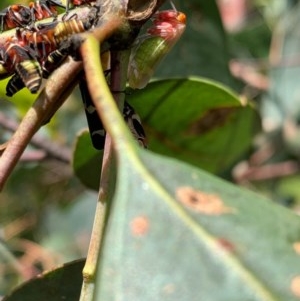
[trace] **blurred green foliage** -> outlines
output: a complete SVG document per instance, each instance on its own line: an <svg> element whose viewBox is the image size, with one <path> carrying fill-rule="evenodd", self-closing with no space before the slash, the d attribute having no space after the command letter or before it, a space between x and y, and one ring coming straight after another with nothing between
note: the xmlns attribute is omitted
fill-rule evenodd
<svg viewBox="0 0 300 301"><path fill-rule="evenodd" d="M253 140L253 151L271 147L271 155L259 161L258 167L268 164L272 166L286 161L298 163L299 156L298 139L299 112L298 73L299 39L297 30L300 20L299 8L296 1L286 1L279 6L277 0L261 1L250 1L242 23L234 32L228 32L223 28L221 18L215 1L199 0L173 1L177 8L187 14L188 21L186 33L155 73L155 77L161 78L199 76L219 82L233 89L236 93L255 100L260 111L264 127L259 140ZM86 255L96 196L94 192L88 191L74 175L70 165L50 158L39 161L20 162L0 196L0 234L4 249L16 257L17 262L7 265L8 257L0 254L0 272L5 280L0 282L0 295L4 295L18 282L31 277L54 264L65 262ZM59 146L72 150L77 133L87 126L79 93L76 90L47 126L42 128L38 134L54 142ZM300 205L299 179L298 171L290 177L267 177L259 181L243 177L234 170L228 168L223 174L228 179L232 179L233 170L238 180L284 204L296 208ZM5 95L6 81L0 81L0 110L13 120L19 121L35 98L27 91L21 91L9 100ZM252 74L264 76L269 84L265 89L257 88L249 79L242 76L234 77L230 68L232 59L236 59L244 67L250 67ZM249 149L243 148L237 159L243 160L244 165L250 166L252 157ZM7 141L11 133L1 128L1 142ZM240 148L239 141L233 138L228 141L232 148ZM271 49L279 61L271 64L268 58ZM228 148L220 149L220 144L210 144L210 148L216 148L219 153L226 152ZM3 8L15 2L6 0L0 2ZM36 260L28 261L28 252L33 252ZM287 132L285 127L288 121L294 127ZM276 48L271 42L281 41L281 47ZM130 97L134 103L139 92ZM290 58L287 64L281 57ZM230 167L237 163L230 160ZM29 247L24 243L33 242ZM141 116L145 112L140 107ZM30 1L17 1L25 4ZM33 248L35 244L39 245L38 249ZM137 103L137 108L144 105ZM34 148L28 147L29 152ZM23 268L19 270L20 263Z"/></svg>

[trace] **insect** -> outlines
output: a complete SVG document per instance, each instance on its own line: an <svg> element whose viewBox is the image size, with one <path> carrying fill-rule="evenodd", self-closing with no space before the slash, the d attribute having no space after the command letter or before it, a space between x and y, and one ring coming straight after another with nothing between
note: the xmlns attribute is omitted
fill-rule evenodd
<svg viewBox="0 0 300 301"><path fill-rule="evenodd" d="M40 27L33 30L20 29L17 34L17 39L20 45L25 45L33 49L36 53L40 61L42 61L53 51L59 48L61 43L67 41L69 37L75 34L83 32L91 28L92 24L91 20L88 19L84 20L72 19L62 22L53 22L44 24Z"/></svg>
<svg viewBox="0 0 300 301"><path fill-rule="evenodd" d="M22 62L23 61L30 60L34 58L35 58L35 54L33 50L26 46L20 45L13 39L7 39L6 43L2 44L0 44L0 52L1 74L1 78L5 78L11 75L15 72L16 66L18 64Z"/></svg>
<svg viewBox="0 0 300 301"><path fill-rule="evenodd" d="M42 80L42 69L39 63L35 60L25 60L16 65L16 73L12 76L7 85L6 90L6 96L13 96L14 94L25 86L29 89L31 93L36 93L40 87Z"/></svg>
<svg viewBox="0 0 300 301"><path fill-rule="evenodd" d="M18 4L12 5L0 11L0 28L1 32L11 29L19 27L25 27L32 26L35 21L45 19L51 17L56 17L58 13L57 7L65 7L60 1L52 0L38 0L34 2L30 2L28 7L23 5Z"/></svg>
<svg viewBox="0 0 300 301"><path fill-rule="evenodd" d="M87 4L91 4L91 3L96 1L94 0L62 0L62 4L63 2L65 9L66 7L66 11L68 14L69 9L74 7Z"/></svg>
<svg viewBox="0 0 300 301"><path fill-rule="evenodd" d="M3 31L19 27L25 27L32 26L36 20L37 21L42 20L51 17L56 18L58 14L58 7L65 8L68 13L69 8L86 4L90 4L96 0L58 0L37 0L29 3L28 7L23 5L17 4L12 5L0 11L0 31L3 32Z"/></svg>
<svg viewBox="0 0 300 301"><path fill-rule="evenodd" d="M66 58L68 54L65 48L61 48L54 51L50 53L45 61L41 65L36 61L25 61L21 63L21 66L17 65L16 68L16 72L11 78L7 84L6 89L6 95L10 97L22 89L26 86L33 93L37 92L41 84L41 79L43 78L47 79L54 70L59 67ZM23 72L21 73L22 68Z"/></svg>
<svg viewBox="0 0 300 301"><path fill-rule="evenodd" d="M33 93L37 92L41 84L43 77L47 78L52 71L58 67L68 54L70 45L69 40L70 35L82 32L90 28L92 24L90 19L83 20L71 19L63 22L54 22L43 24L42 28L27 29L23 28L18 29L16 35L7 39L6 43L0 45L0 78L4 78L14 74L7 86L7 95L11 96L21 89L25 86Z"/></svg>
<svg viewBox="0 0 300 301"><path fill-rule="evenodd" d="M32 93L36 93L41 83L41 69L39 64L36 59L36 55L33 50L26 46L21 46L17 43L13 41L8 40L5 44L0 44L0 49L1 77L4 78L9 76L15 73L17 75L23 80L24 84ZM14 83L16 79L12 79Z"/></svg>
<svg viewBox="0 0 300 301"><path fill-rule="evenodd" d="M79 86L85 110L87 120L91 139L93 145L95 149L101 150L104 148L105 140L105 131L101 120L99 117L90 95L85 78L84 76L79 82ZM125 100L123 111L123 116L131 132L134 137L142 147L146 148L147 146L146 136L140 118L133 108Z"/></svg>
<svg viewBox="0 0 300 301"><path fill-rule="evenodd" d="M31 30L20 30L18 36L18 40L20 44L25 45L33 50L36 55L36 58L46 71L50 72L51 67L53 67L54 62L57 68L58 63L62 61L68 54L68 49L71 45L69 38L72 35L83 32L89 29L92 25L89 19L84 20L72 19L63 22L55 22L44 24L42 28L35 31Z"/></svg>
<svg viewBox="0 0 300 301"><path fill-rule="evenodd" d="M44 60L42 64L43 78L48 78L53 71L59 67L69 54L69 49L68 45L64 45L54 51L53 51L48 55L46 60Z"/></svg>
<svg viewBox="0 0 300 301"><path fill-rule="evenodd" d="M92 143L95 149L101 150L104 148L105 140L105 131L101 120L99 117L97 112L90 95L84 74L79 82L79 87L84 107L90 135Z"/></svg>
<svg viewBox="0 0 300 301"><path fill-rule="evenodd" d="M6 87L6 95L8 96L12 96L17 92L23 88L25 87L25 85L22 79L18 74L14 74L9 81Z"/></svg>
<svg viewBox="0 0 300 301"><path fill-rule="evenodd" d="M45 19L51 17L56 17L58 13L57 8L58 7L63 7L64 9L64 5L59 1L51 0L37 0L37 1L29 3L29 7L32 13L32 15L34 19L33 21Z"/></svg>
<svg viewBox="0 0 300 301"><path fill-rule="evenodd" d="M12 5L0 11L0 29L2 33L5 30L7 30L18 27L24 27L32 23L32 13L30 8L22 5Z"/></svg>
<svg viewBox="0 0 300 301"><path fill-rule="evenodd" d="M137 42L134 46L131 53L128 71L128 83L131 88L136 89L140 89L146 86L154 72L157 66L176 43L183 33L186 26L186 15L175 10L165 10L167 11L162 11L155 14L153 20L153 26L148 29L146 35L139 40Z"/></svg>
<svg viewBox="0 0 300 301"><path fill-rule="evenodd" d="M139 116L135 111L132 106L131 106L126 102L124 102L123 116L133 136L137 141L143 148L147 148L147 142L145 132L141 122L141 120Z"/></svg>

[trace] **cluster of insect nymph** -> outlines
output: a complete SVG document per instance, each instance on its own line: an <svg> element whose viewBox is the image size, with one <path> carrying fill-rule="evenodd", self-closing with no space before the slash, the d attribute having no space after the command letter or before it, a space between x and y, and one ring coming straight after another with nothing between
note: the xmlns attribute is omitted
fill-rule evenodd
<svg viewBox="0 0 300 301"><path fill-rule="evenodd" d="M85 18L69 17L69 11L80 6L95 6L95 0L36 0L28 5L14 4L0 11L0 79L10 77L6 89L6 96L12 96L20 90L25 87L32 93L36 93L40 89L43 78L48 78L53 71L58 68L70 53L70 36L90 30L95 23L96 13L91 13ZM156 13L153 18L153 24L141 38L133 45L128 72L128 84L132 89L143 88L148 82L156 66L175 43L184 31L185 25L185 15L177 11L173 9ZM87 108L93 105L84 79L80 85L93 144L97 149L103 149L105 133L101 121L91 121L92 117L99 118ZM145 134L138 115L129 104L125 101L123 115L132 133L142 146L146 146ZM58 18L60 9L65 11L62 18ZM13 29L12 34L2 35ZM49 22L38 22L50 18Z"/></svg>

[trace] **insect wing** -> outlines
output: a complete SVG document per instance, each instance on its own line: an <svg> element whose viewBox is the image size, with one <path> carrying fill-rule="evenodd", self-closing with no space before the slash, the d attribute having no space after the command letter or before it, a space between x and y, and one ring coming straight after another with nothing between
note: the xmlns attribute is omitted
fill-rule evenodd
<svg viewBox="0 0 300 301"><path fill-rule="evenodd" d="M153 19L153 26L147 30L148 35L139 43L137 40L137 46L133 48L130 60L128 72L128 82L130 87L134 89L140 89L146 86L158 65L172 48L182 35L185 29L186 18L184 14L173 10L158 12Z"/></svg>
<svg viewBox="0 0 300 301"><path fill-rule="evenodd" d="M169 51L168 46L164 38L157 37L148 37L134 50L132 56L130 60L128 72L128 82L130 87L134 89L141 89L145 87L149 81L153 74L155 69L157 66L168 52Z"/></svg>

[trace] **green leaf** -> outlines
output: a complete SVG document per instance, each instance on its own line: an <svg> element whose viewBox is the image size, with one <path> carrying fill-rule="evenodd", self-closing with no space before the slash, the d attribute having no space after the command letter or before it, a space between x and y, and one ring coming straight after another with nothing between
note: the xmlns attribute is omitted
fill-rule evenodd
<svg viewBox="0 0 300 301"><path fill-rule="evenodd" d="M60 300L68 301L79 300L80 293L82 281L82 271L84 264L84 260L79 260L66 264L61 267L51 271L43 274L25 283L16 289L9 295L2 300L5 301L24 301L41 300L45 301L49 300L54 301L62 301Z"/></svg>
<svg viewBox="0 0 300 301"><path fill-rule="evenodd" d="M88 131L82 131L78 136L75 144L73 156L73 163L72 161L73 169L75 174L84 185L91 189L98 190L99 186L101 166L102 163L103 151L99 151L94 148L91 143L90 136Z"/></svg>
<svg viewBox="0 0 300 301"><path fill-rule="evenodd" d="M200 170L181 162L163 157L141 149L136 153L119 153L119 169L117 185L104 238L101 258L98 268L95 300L173 300L197 301L201 300L226 301L294 301L299 300L300 258L299 250L300 240L300 218L291 212L268 201L255 194L235 187Z"/></svg>
<svg viewBox="0 0 300 301"><path fill-rule="evenodd" d="M182 160L212 172L222 172L239 159L249 149L254 135L259 128L260 122L257 112L250 103L242 104L237 95L221 85L214 82L198 78L163 80L150 83L144 90L134 91L132 95L129 95L128 100L133 106L141 117L146 132L150 150L155 152Z"/></svg>

